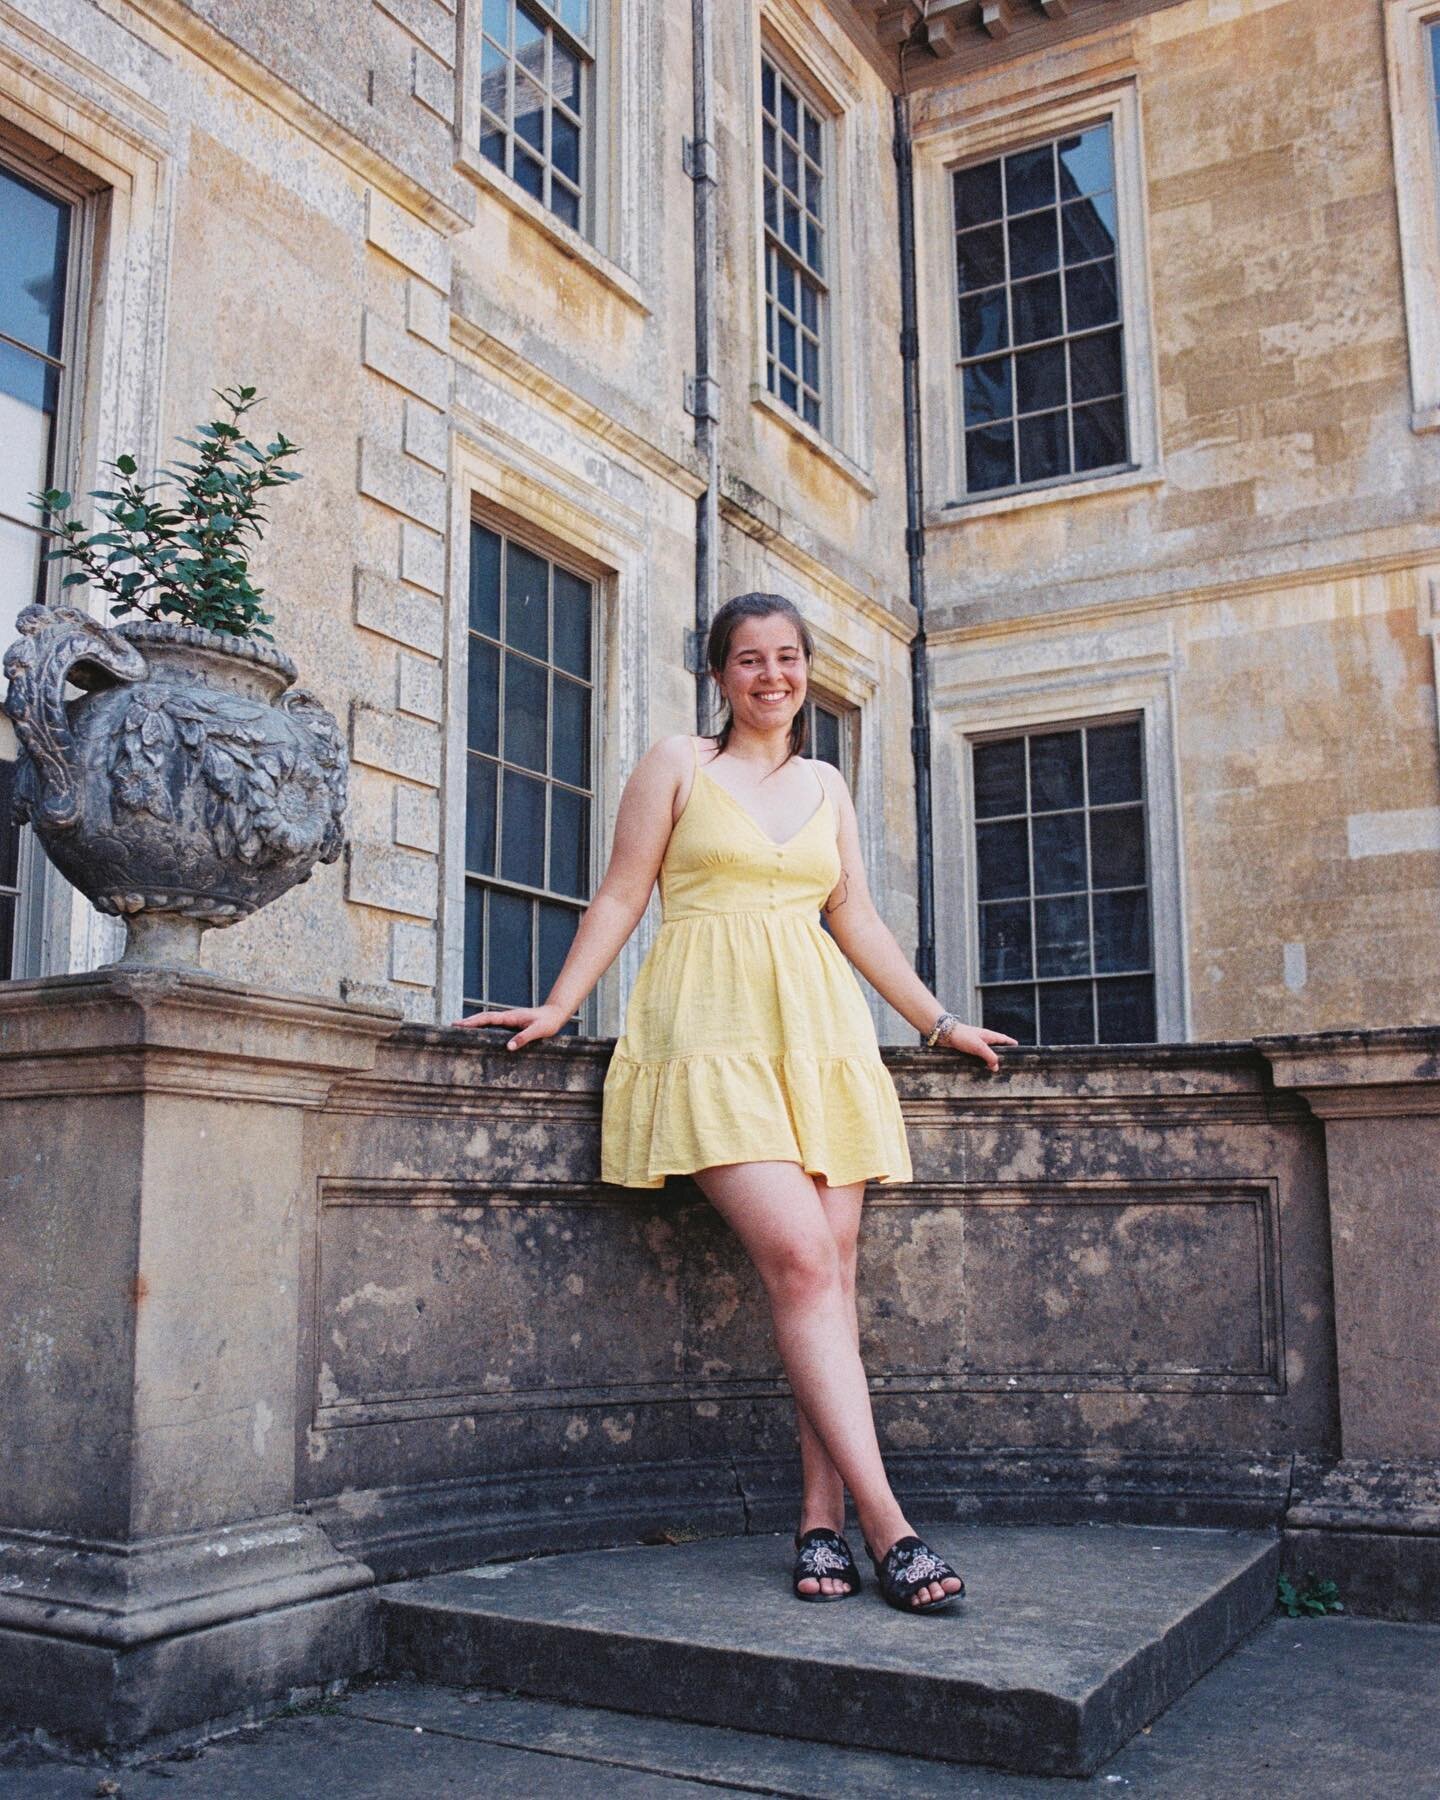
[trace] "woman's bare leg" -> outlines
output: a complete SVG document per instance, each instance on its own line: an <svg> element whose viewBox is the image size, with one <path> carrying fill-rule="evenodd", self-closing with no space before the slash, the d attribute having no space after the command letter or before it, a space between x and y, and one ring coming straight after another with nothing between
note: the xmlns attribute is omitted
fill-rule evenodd
<svg viewBox="0 0 1440 1800"><path fill-rule="evenodd" d="M801 1405L796 1408L802 1475L802 1489L799 1528L802 1533L818 1525L843 1532L845 1512L845 1484ZM856 1279L858 1240L864 1191L863 1182L833 1188L821 1177L811 1177L838 1251L841 1283L846 1299L852 1338L858 1347L858 1320L856 1310ZM802 1592L841 1592L848 1584L828 1575L817 1582L811 1577L799 1582Z"/></svg>
<svg viewBox="0 0 1440 1800"><path fill-rule="evenodd" d="M869 1392L855 1337L852 1308L841 1280L839 1251L814 1182L796 1163L725 1164L696 1172L695 1182L736 1233L758 1271L769 1298L777 1347L793 1392L854 1502L864 1536L880 1555L911 1529L890 1487L875 1432ZM947 1577L948 1586L933 1582L915 1592L915 1605L959 1591L959 1582Z"/></svg>

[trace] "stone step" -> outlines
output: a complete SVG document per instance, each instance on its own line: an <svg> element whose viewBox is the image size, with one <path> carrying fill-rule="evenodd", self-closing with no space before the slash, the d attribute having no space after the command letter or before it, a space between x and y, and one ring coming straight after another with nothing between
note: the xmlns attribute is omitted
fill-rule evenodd
<svg viewBox="0 0 1440 1800"><path fill-rule="evenodd" d="M1275 1537L1255 1532L1114 1526L993 1527L942 1525L916 1528L966 1576L967 1598L932 1616L910 1618L883 1604L868 1573L864 1595L832 1605L801 1605L789 1593L789 1538L760 1536L586 1552L483 1566L393 1585L382 1596L389 1668L454 1686L481 1685L621 1711L1046 1775L1088 1775L1273 1611L1279 1552Z"/></svg>

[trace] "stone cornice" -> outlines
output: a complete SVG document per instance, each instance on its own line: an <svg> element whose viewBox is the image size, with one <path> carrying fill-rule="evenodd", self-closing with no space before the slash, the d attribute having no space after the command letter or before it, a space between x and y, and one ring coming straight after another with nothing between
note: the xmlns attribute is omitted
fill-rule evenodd
<svg viewBox="0 0 1440 1800"><path fill-rule="evenodd" d="M1367 1030L1343 1030L1299 1036L1279 1036L1256 1039L1256 1047L1273 1069L1277 1086L1302 1093L1312 1110L1322 1118L1391 1117L1440 1114L1440 1026L1417 1026Z"/></svg>

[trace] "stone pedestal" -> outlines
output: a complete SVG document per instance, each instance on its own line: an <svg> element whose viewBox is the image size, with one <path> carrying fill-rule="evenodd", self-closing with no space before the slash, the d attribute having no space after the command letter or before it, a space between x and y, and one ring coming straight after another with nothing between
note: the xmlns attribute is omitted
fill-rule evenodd
<svg viewBox="0 0 1440 1800"><path fill-rule="evenodd" d="M0 1717L100 1743L122 1743L235 1715L372 1664L376 1651L371 1574L294 1509L300 1246L312 1217L303 1164L304 1118L342 1077L368 1067L395 1017L190 974L126 969L0 986L0 1525Z"/></svg>
<svg viewBox="0 0 1440 1800"><path fill-rule="evenodd" d="M1325 1126L1341 1437L1340 1461L1299 1460L1287 1518L1287 1558L1293 1570L1335 1579L1353 1610L1396 1619L1440 1619L1440 1027L1420 1027L1260 1040L1279 1087L1299 1091Z"/></svg>

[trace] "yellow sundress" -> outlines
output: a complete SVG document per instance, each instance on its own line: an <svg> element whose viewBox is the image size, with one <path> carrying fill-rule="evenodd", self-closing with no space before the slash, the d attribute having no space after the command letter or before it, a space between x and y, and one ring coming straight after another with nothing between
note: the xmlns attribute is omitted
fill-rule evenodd
<svg viewBox="0 0 1440 1800"><path fill-rule="evenodd" d="M668 843L659 876L663 922L638 974L603 1088L601 1179L622 1186L657 1188L667 1176L740 1161L794 1161L836 1186L864 1180L909 1182L913 1170L899 1102L855 974L817 915L841 875L833 804L816 771L821 801L803 826L778 844L700 763L694 739L695 771L690 793Z"/></svg>

